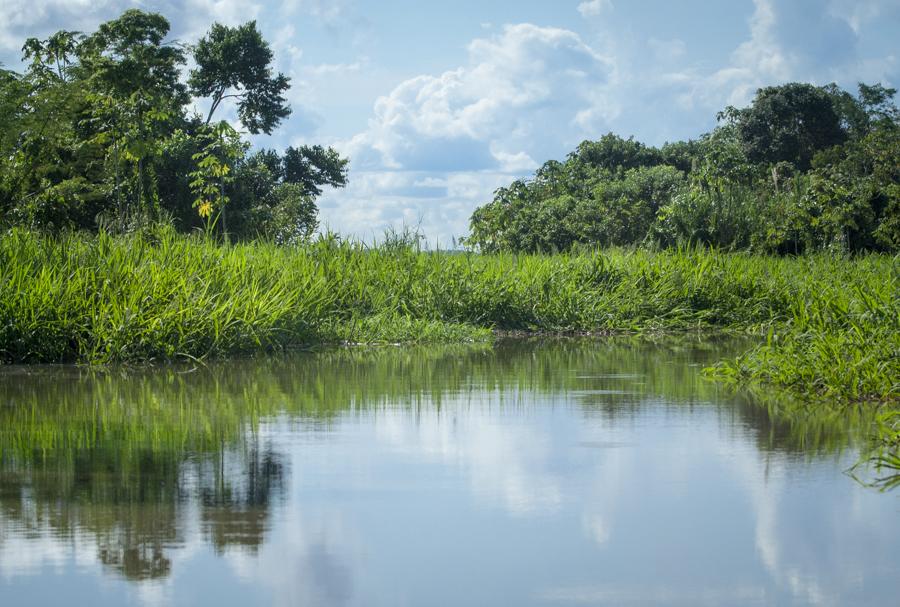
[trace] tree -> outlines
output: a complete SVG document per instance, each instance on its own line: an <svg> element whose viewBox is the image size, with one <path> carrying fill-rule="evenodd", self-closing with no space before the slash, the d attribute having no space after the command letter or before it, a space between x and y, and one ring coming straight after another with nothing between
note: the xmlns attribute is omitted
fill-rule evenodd
<svg viewBox="0 0 900 607"><path fill-rule="evenodd" d="M324 185L340 188L346 186L349 160L341 157L336 150L318 145L308 146L304 145L298 148L288 147L282 159L283 182L301 185L309 195L316 196L321 194Z"/></svg>
<svg viewBox="0 0 900 607"><path fill-rule="evenodd" d="M318 226L317 215L318 211L313 196L298 184L284 183L275 186L269 195L269 204L257 209L258 215L257 222L261 235L279 244L288 245L294 245L310 238Z"/></svg>
<svg viewBox="0 0 900 607"><path fill-rule="evenodd" d="M30 70L33 75L40 75L41 80L69 81L73 58L79 46L82 36L77 32L64 30L60 30L45 40L34 38L28 38L23 47L23 58L30 61Z"/></svg>
<svg viewBox="0 0 900 607"><path fill-rule="evenodd" d="M182 49L163 42L171 26L162 15L130 9L117 19L104 23L79 46L80 72L88 85L96 134L94 141L108 145L115 174L115 195L119 209L119 220L125 221L126 211L121 202L119 168L122 162L131 164L135 171L131 186L137 204L147 210L157 208L156 182L147 163L159 156L162 140L173 132L172 118L181 114L188 99L186 88L180 81L180 66L186 61Z"/></svg>
<svg viewBox="0 0 900 607"><path fill-rule="evenodd" d="M102 159L102 152L83 140L80 125L86 103L86 89L72 68L81 36L74 32L61 31L44 40L29 38L23 47L23 59L28 65L22 76L9 73L3 78L2 91L4 111L0 123L5 134L0 165L0 206L7 221L37 228L54 230L85 227L99 210L104 197L102 168L98 167L98 159Z"/></svg>
<svg viewBox="0 0 900 607"><path fill-rule="evenodd" d="M169 22L161 14L144 12L137 9L128 9L117 19L101 24L97 32L87 37L78 48L80 63L79 70L83 78L90 79L94 87L112 95L117 99L125 99L137 93L155 100L166 100L170 106L182 106L189 101L186 88L180 81L180 66L185 63L185 56L180 47L163 43L170 28Z"/></svg>
<svg viewBox="0 0 900 607"><path fill-rule="evenodd" d="M348 161L331 148L316 145L291 148L283 155L266 150L244 157L249 145L229 126L212 119L224 99L236 99L243 123L253 132L270 132L290 111L283 96L289 80L271 71L272 53L252 22L233 29L216 24L194 49L198 62L191 76L190 93L211 95L212 105L206 119L189 112L189 87L181 81L186 47L167 40L170 23L161 15L130 9L87 34L62 30L45 39L30 38L24 43L24 73L0 69L0 227L19 225L50 231L104 227L131 229L171 219L177 228L185 231L217 225L230 237L248 240L262 235L284 243L305 239L316 227L315 197L327 186L346 186Z"/></svg>
<svg viewBox="0 0 900 607"><path fill-rule="evenodd" d="M268 44L257 29L255 20L234 28L214 23L208 33L193 48L193 55L197 67L191 71L188 83L192 93L197 96L211 98L211 104L206 120L207 125L223 101L228 98L236 99L241 122L252 133L270 133L291 111L283 94L289 87L289 79L281 73L274 75L270 66L273 60L273 54Z"/></svg>
<svg viewBox="0 0 900 607"><path fill-rule="evenodd" d="M869 85L862 83L858 83L858 93L856 97L832 83L822 88L829 94L840 118L842 126L855 141L864 137L877 128L895 126L900 120L900 112L893 101L897 91L879 84Z"/></svg>
<svg viewBox="0 0 900 607"><path fill-rule="evenodd" d="M750 107L743 110L728 108L719 116L735 121L745 154L751 162L773 165L779 162L790 162L797 168L804 171L810 167L813 156L819 151L843 142L847 137L832 97L822 88L803 83L790 83L783 85L759 89Z"/></svg>
<svg viewBox="0 0 900 607"><path fill-rule="evenodd" d="M654 148L646 146L632 138L624 139L612 133L608 133L596 141L583 141L570 156L576 158L581 162L592 167L613 171L618 170L622 171L633 168L654 166L661 163L660 153Z"/></svg>

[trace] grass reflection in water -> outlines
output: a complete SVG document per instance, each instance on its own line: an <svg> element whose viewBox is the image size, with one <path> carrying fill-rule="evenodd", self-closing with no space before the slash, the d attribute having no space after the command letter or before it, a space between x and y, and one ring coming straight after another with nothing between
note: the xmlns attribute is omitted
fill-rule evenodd
<svg viewBox="0 0 900 607"><path fill-rule="evenodd" d="M262 429L265 424L289 424L293 432L326 430L345 416L377 415L384 407L418 412L424 408L481 407L486 393L499 395L494 407L535 407L539 396L557 397L590 418L600 417L613 426L633 420L649 403L675 408L715 405L724 424L749 431L761 453L793 458L832 456L858 443L870 421L863 408L849 416L845 408L806 407L757 395L724 393L718 384L702 379L700 369L747 344L687 337L656 342L643 338L536 340L507 340L493 347L469 346L339 349L269 358L223 362L200 368L178 367L94 370L68 367L9 368L0 377L0 507L2 527L67 537L88 533L95 541L100 562L132 580L169 576L173 567L167 548L184 543L186 510L197 507L202 535L219 554L231 548L256 551L266 538L273 506L282 499L290 469L281 450Z"/></svg>

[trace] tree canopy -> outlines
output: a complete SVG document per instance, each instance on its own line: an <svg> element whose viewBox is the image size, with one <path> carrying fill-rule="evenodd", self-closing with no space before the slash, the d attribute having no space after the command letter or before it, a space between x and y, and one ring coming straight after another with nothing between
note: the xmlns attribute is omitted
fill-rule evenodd
<svg viewBox="0 0 900 607"><path fill-rule="evenodd" d="M290 80L273 69L274 55L253 21L231 28L217 23L193 46L168 39L171 24L160 14L131 9L90 33L63 30L44 39L30 38L23 43L24 71L0 70L0 226L23 225L38 230L99 229L132 230L150 222L171 221L181 230L206 229L238 239L264 237L290 243L309 236L317 228L315 199L328 187L345 187L349 161L330 148L314 145L288 148L284 155L271 150L252 151L239 130L269 134L291 114L285 97ZM234 99L240 124L212 120L223 101ZM211 99L205 118L191 112L191 96ZM196 66L186 75L183 70L189 62Z"/></svg>
<svg viewBox="0 0 900 607"><path fill-rule="evenodd" d="M822 87L798 83L760 89L748 108L727 108L719 114L719 127L695 140L669 143L657 148L610 133L580 144L563 162L552 160L538 168L531 179L519 179L495 192L492 201L477 209L471 217L468 245L484 251L557 251L579 246L598 246L699 244L782 253L797 253L815 249L899 251L900 243L900 115L894 102L896 91L878 84L860 84L856 96L833 84Z"/></svg>
<svg viewBox="0 0 900 607"><path fill-rule="evenodd" d="M813 156L820 151L841 143L847 138L848 133L843 126L832 95L825 89L804 83L790 83L784 85L759 89L750 107L740 110L729 108L722 115L735 122L740 141L748 160L754 163L769 163L788 162L800 170L806 170L810 167Z"/></svg>
<svg viewBox="0 0 900 607"><path fill-rule="evenodd" d="M236 99L240 119L250 132L256 134L262 132L269 134L291 111L283 94L289 89L289 79L281 73L273 74L271 66L274 56L269 46L256 27L255 20L232 28L215 22L208 33L193 48L193 54L197 67L191 71L189 81L192 93L197 96L212 98L206 122L210 121L224 99L232 98Z"/></svg>

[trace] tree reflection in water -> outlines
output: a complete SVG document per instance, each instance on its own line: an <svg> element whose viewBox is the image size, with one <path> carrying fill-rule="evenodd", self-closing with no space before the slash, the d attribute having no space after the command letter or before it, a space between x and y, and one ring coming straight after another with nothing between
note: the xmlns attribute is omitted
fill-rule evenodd
<svg viewBox="0 0 900 607"><path fill-rule="evenodd" d="M494 349L477 346L414 348L344 349L211 364L208 368L171 367L135 369L9 368L0 374L0 536L52 534L56 538L91 537L100 563L131 580L164 578L172 573L172 550L185 544L194 511L204 539L219 555L231 549L255 553L266 540L274 505L283 498L289 473L284 456L260 429L277 419L294 429L325 430L343 416L376 415L383 407L439 408L450 398L478 404L482 394L493 391L517 406L529 406L536 395L567 395L587 417L600 416L614 425L632 419L642 408L663 398L670 407L719 406L722 416L752 431L760 451L794 458L836 453L853 444L868 421L864 410L853 415L742 395L723 395L719 387L700 378L699 369L747 345L688 337L651 342L632 339L515 340L498 344Z"/></svg>

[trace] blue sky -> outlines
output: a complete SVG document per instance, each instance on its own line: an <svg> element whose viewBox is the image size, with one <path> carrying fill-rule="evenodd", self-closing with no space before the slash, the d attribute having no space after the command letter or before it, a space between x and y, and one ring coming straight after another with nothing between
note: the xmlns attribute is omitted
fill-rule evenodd
<svg viewBox="0 0 900 607"><path fill-rule="evenodd" d="M172 0L135 2L126 0L4 0L0 37L0 62L15 67L23 38L63 29L88 30L132 6L164 13L173 24L172 37L191 43L215 20L232 25L254 18L275 50L279 69L292 77L291 101L295 113L274 136L254 138L256 145L282 148L288 144L321 143L335 146L351 158L350 187L325 193L320 201L321 221L332 229L369 239L389 226L419 223L433 243L464 235L472 209L490 200L493 189L530 172L548 158L562 158L581 141L612 131L653 144L700 135L714 126L714 114L728 104L745 105L758 87L793 80L854 86L857 81L900 85L900 0L544 0L427 2L408 0Z"/></svg>

